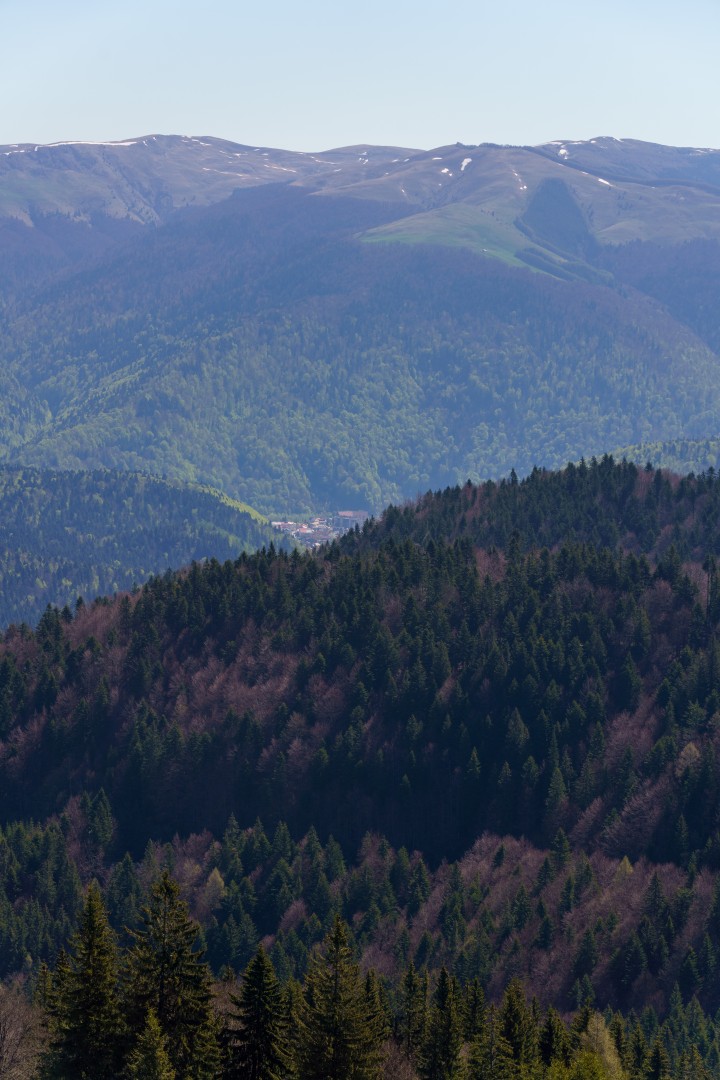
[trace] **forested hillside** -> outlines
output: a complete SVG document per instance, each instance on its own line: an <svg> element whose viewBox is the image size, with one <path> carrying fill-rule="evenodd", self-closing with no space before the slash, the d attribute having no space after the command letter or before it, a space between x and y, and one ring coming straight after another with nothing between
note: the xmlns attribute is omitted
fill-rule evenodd
<svg viewBox="0 0 720 1080"><path fill-rule="evenodd" d="M36 630L11 626L0 645L0 972L33 990L32 1047L43 1046L48 1077L101 1053L103 1076L136 1075L143 1053L186 1076L237 1076L261 1037L247 1028L248 1010L272 999L269 1044L305 1080L322 1053L314 1038L330 1005L322 986L341 978L348 1010L337 1028L337 1046L362 1046L368 1076L454 1077L515 1076L521 1062L538 1078L711 1077L720 1071L717 968L720 961L720 646L720 587L716 564L719 479L713 474L682 478L605 457L552 473L431 493L315 554L270 549L155 577L137 592L44 613ZM172 944L186 959L172 997L156 996L164 949ZM1 1008L29 1008L11 995Z"/></svg>
<svg viewBox="0 0 720 1080"><path fill-rule="evenodd" d="M437 153L362 147L313 156L200 140L151 138L111 147L16 148L1 161L8 185L0 206L0 232L9 239L0 259L4 421L0 426L2 459L38 467L135 469L213 485L275 516L344 506L375 511L431 487L551 467L616 448L717 437L719 327L713 297L719 269L717 155L606 139L540 148L442 146ZM40 194L30 208L26 184Z"/></svg>
<svg viewBox="0 0 720 1080"><path fill-rule="evenodd" d="M607 139L534 147L348 148L309 156L208 140L155 136L119 144L5 148L0 158L1 399L0 486L0 1067L45 1079L162 1077L321 1080L709 1080L720 1076L720 545L717 458L720 158L716 154ZM251 506L278 516L351 507L379 517L314 554L283 548ZM629 461L600 455L625 446Z"/></svg>
<svg viewBox="0 0 720 1080"><path fill-rule="evenodd" d="M93 275L49 288L7 323L4 356L37 402L45 402L51 415L7 454L15 461L60 467L132 467L186 479L202 478L229 493L236 491L263 512L288 512L320 506L380 507L443 483L530 471L535 464L558 467L575 458L652 438L707 435L718 412L717 359L707 344L638 294L623 296L615 289L513 269L462 250L359 243L352 235L390 212L386 205L336 198L329 204L301 191L260 189L169 224L145 243Z"/></svg>
<svg viewBox="0 0 720 1080"><path fill-rule="evenodd" d="M423 544L465 538L485 549L506 549L512 541L523 550L546 547L551 549L569 541L661 557L672 544L679 559L699 561L720 552L718 486L714 468L704 474L681 477L649 466L640 469L633 461L615 461L610 454L599 459L583 460L558 472L536 469L520 481L514 472L499 483L488 481L478 487L469 483L429 493L403 506L390 506L378 519L368 523L361 533L348 534L340 543L344 552L373 549L384 540L410 540Z"/></svg>
<svg viewBox="0 0 720 1080"><path fill-rule="evenodd" d="M673 439L666 442L654 442L621 448L615 456L628 458L639 464L651 463L655 466L680 474L699 473L717 469L720 465L720 439L716 438L697 439Z"/></svg>
<svg viewBox="0 0 720 1080"><path fill-rule="evenodd" d="M0 735L5 901L0 956L6 972L51 958L74 922L83 879L100 877L116 928L133 924L141 894L164 864L176 875L201 922L213 967L244 967L259 940L266 940L279 974L303 976L309 949L339 910L354 928L363 955L395 986L405 963L452 970L462 982L477 975L491 996L516 974L546 1003L565 1008L589 1000L622 1008L652 1002L663 1016L675 987L714 1010L720 837L717 745L720 594L714 558L720 480L710 476L681 480L606 459L557 474L439 493L313 556L270 550L155 578L135 595L45 614L35 632L13 627L4 636L0 666ZM529 544L524 523L533 520L544 548ZM615 535L594 536L593 516L600 517ZM450 539L432 536L435 510ZM474 546L472 524L491 531ZM492 505L507 532L492 531Z"/></svg>
<svg viewBox="0 0 720 1080"><path fill-rule="evenodd" d="M234 501L209 488L144 475L103 470L88 473L5 467L0 469L0 625L25 622L35 626L48 604L73 607L79 595L86 599L128 590L167 569L213 556L224 560L279 540L264 519L245 504Z"/></svg>

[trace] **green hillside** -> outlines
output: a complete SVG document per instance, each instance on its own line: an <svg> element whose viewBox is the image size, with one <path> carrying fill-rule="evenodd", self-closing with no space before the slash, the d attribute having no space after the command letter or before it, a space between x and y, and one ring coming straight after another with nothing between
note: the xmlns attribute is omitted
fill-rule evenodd
<svg viewBox="0 0 720 1080"><path fill-rule="evenodd" d="M64 469L129 468L242 493L261 512L278 516L339 507L374 510L443 485L550 468L619 447L713 437L717 430L720 333L715 300L720 264L717 208L720 190L717 154L623 140L553 143L543 147L449 146L427 151L355 146L311 156L208 140L157 137L108 146L21 147L0 162L8 181L0 214L5 422L0 423L0 454L6 462Z"/></svg>
<svg viewBox="0 0 720 1080"><path fill-rule="evenodd" d="M4 467L0 471L0 625L23 622L35 625L48 604L73 607L79 595L87 599L128 590L167 569L210 557L228 559L278 540L265 519L246 505L208 488L137 474L108 471L80 472Z"/></svg>
<svg viewBox="0 0 720 1080"><path fill-rule="evenodd" d="M714 426L720 403L716 353L697 334L636 292L521 270L458 249L361 243L350 236L392 212L385 204L315 197L292 189L259 190L169 224L142 245L99 270L48 288L9 321L4 348L6 362L48 419L19 446L6 444L6 459L38 466L134 468L242 492L263 513L283 514L340 506L374 509L444 483L561 466L569 460L653 438L702 437Z"/></svg>
<svg viewBox="0 0 720 1080"><path fill-rule="evenodd" d="M720 438L707 438L695 440L676 439L665 442L654 442L625 447L616 453L638 463L651 463L656 467L668 469L680 474L698 473L717 469L720 463Z"/></svg>

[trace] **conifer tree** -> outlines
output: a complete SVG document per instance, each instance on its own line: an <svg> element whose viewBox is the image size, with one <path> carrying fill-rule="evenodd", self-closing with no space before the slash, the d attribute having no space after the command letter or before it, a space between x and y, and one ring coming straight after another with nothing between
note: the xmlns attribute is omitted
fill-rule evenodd
<svg viewBox="0 0 720 1080"><path fill-rule="evenodd" d="M424 1039L426 1029L428 1005L428 994L427 973L421 978L417 973L411 961L403 979L402 990L403 1007L402 1030L402 1040L404 1052L408 1058L413 1059Z"/></svg>
<svg viewBox="0 0 720 1080"><path fill-rule="evenodd" d="M125 937L125 928L135 928L137 924L142 890L131 856L127 852L121 861L115 865L109 878L106 890L106 897L109 917L120 937L122 943Z"/></svg>
<svg viewBox="0 0 720 1080"><path fill-rule="evenodd" d="M300 1080L375 1080L381 1076L382 1046L382 1032L367 1014L367 1003L364 984L358 966L353 960L345 924L337 916L324 944L324 952L316 951L312 956L305 983L305 996L299 1021L298 1073Z"/></svg>
<svg viewBox="0 0 720 1080"><path fill-rule="evenodd" d="M503 1034L499 1016L495 1006L491 1005L486 1011L483 1024L471 1043L468 1059L468 1080L512 1080L516 1074L511 1048Z"/></svg>
<svg viewBox="0 0 720 1080"><path fill-rule="evenodd" d="M500 1009L500 1022L502 1033L509 1047L519 1075L526 1077L534 1074L539 1065L538 1028L531 1009L527 1004L521 984L513 979L506 989Z"/></svg>
<svg viewBox="0 0 720 1080"><path fill-rule="evenodd" d="M369 1024L376 1033L378 1039L383 1041L390 1036L392 1013L385 986L381 982L373 969L369 969L366 974L364 982L366 1017Z"/></svg>
<svg viewBox="0 0 720 1080"><path fill-rule="evenodd" d="M244 974L240 995L230 997L237 1011L233 1015L238 1024L232 1034L229 1076L250 1080L278 1080L287 1074L290 1062L290 1049L285 1024L283 994L270 960L261 946Z"/></svg>
<svg viewBox="0 0 720 1080"><path fill-rule="evenodd" d="M681 1054L674 1074L678 1080L711 1080L712 1075L703 1062L697 1047L693 1045Z"/></svg>
<svg viewBox="0 0 720 1080"><path fill-rule="evenodd" d="M571 1052L571 1044L567 1030L559 1014L554 1008L550 1007L547 1012L545 1020L539 1036L539 1049L542 1062L544 1066L549 1067L553 1062L558 1061L567 1066L570 1062Z"/></svg>
<svg viewBox="0 0 720 1080"><path fill-rule="evenodd" d="M471 1041L481 1030L485 1020L486 1005L484 992L477 977L465 988L464 1003L464 1035L467 1040Z"/></svg>
<svg viewBox="0 0 720 1080"><path fill-rule="evenodd" d="M668 1080L671 1075L671 1068L670 1059L666 1049L661 1039L658 1035L654 1041L646 1060L645 1073L647 1080Z"/></svg>
<svg viewBox="0 0 720 1080"><path fill-rule="evenodd" d="M149 1009L145 1027L138 1038L134 1049L129 1056L128 1071L131 1080L175 1080L176 1074L171 1064L167 1048L167 1042L154 1011Z"/></svg>
<svg viewBox="0 0 720 1080"><path fill-rule="evenodd" d="M40 965L32 998L33 1003L45 1012L49 1014L52 1009L54 1001L53 992L53 975L45 960Z"/></svg>
<svg viewBox="0 0 720 1080"><path fill-rule="evenodd" d="M115 937L109 925L98 884L94 882L89 886L77 933L71 943L71 957L61 956L51 994L51 1024L52 1040L50 1072L52 1076L114 1080L119 1075L123 1046L123 1026L118 989L118 961Z"/></svg>
<svg viewBox="0 0 720 1080"><path fill-rule="evenodd" d="M423 1080L455 1080L462 1075L462 1064L460 1056L463 1036L463 1021L459 991L456 982L448 973L444 966L440 973L418 1066L418 1070Z"/></svg>
<svg viewBox="0 0 720 1080"><path fill-rule="evenodd" d="M128 957L125 988L128 1016L132 1030L138 1033L145 1027L148 1011L153 1010L167 1042L167 1049L172 1067L183 1077L212 1080L217 1074L218 1055L215 1020L211 1008L210 976L201 951L195 949L198 932L198 925L189 918L186 905L180 898L178 886L165 870L152 889L149 905L143 910L143 926L133 933L134 944Z"/></svg>

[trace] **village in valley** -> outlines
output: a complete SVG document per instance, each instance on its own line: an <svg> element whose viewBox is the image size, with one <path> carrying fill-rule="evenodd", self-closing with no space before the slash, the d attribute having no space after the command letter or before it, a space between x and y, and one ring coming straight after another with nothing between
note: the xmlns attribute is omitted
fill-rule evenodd
<svg viewBox="0 0 720 1080"><path fill-rule="evenodd" d="M318 547L333 540L356 526L361 527L370 515L368 511L360 510L341 510L331 514L315 516L306 521L271 521L272 527L278 531L290 536L303 545L312 548Z"/></svg>

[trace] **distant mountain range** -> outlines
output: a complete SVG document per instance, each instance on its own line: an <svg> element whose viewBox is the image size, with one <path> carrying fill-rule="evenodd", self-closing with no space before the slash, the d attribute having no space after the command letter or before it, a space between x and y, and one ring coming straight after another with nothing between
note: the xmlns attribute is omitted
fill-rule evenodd
<svg viewBox="0 0 720 1080"><path fill-rule="evenodd" d="M538 249L559 266L591 254L595 245L619 245L633 240L678 243L694 238L720 239L720 150L672 147L604 137L584 142L558 141L535 147L457 144L424 151L400 147L353 146L312 154L241 145L215 138L154 135L108 143L71 142L0 146L0 219L8 235L10 223L31 226L47 240L47 251L73 262L83 249L79 231L97 251L131 235L133 226L165 224L178 210L215 204L242 190L281 183L320 193L397 204L393 219L376 234L410 241L451 242L520 263L533 262ZM28 236L15 232L24 244Z"/></svg>
<svg viewBox="0 0 720 1080"><path fill-rule="evenodd" d="M526 147L456 145L428 151L363 145L307 155L204 138L149 136L119 143L0 147L0 280L3 286L0 454L7 462L57 468L131 468L213 485L269 514L344 506L375 510L434 486L550 466L621 447L713 438L718 431L720 322L716 300L720 274L720 157L717 152L603 138Z"/></svg>

